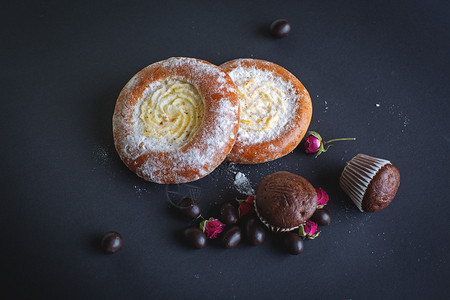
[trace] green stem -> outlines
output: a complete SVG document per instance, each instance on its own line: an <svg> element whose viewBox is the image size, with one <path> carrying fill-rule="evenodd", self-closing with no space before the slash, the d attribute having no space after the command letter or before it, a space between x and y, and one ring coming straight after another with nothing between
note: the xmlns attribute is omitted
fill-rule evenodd
<svg viewBox="0 0 450 300"><path fill-rule="evenodd" d="M351 140L356 140L356 138L341 138L337 139L333 139L326 142L324 143L326 144L332 142L338 141Z"/></svg>

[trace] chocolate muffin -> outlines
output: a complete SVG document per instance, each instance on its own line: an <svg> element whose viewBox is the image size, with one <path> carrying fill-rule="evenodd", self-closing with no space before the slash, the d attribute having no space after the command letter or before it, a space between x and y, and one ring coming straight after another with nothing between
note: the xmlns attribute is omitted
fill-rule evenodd
<svg viewBox="0 0 450 300"><path fill-rule="evenodd" d="M395 196L400 184L400 173L398 169L392 165L390 161L373 157L363 154L359 154L349 161L344 169L340 178L340 186L352 200L359 209L363 212L376 212L386 207L391 203Z"/></svg>
<svg viewBox="0 0 450 300"><path fill-rule="evenodd" d="M293 230L297 228L312 216L317 206L317 194L313 186L304 178L298 175L285 171L281 171L266 176L259 184L257 188L256 195L254 203L257 214L261 221L271 230L275 232L285 232Z"/></svg>

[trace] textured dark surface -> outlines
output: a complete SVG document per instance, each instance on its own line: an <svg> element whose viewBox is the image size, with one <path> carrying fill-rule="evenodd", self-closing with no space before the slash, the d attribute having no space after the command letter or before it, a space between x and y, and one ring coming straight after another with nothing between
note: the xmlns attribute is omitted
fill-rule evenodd
<svg viewBox="0 0 450 300"><path fill-rule="evenodd" d="M448 299L449 257L449 149L450 9L448 1L329 1L227 1L160 1L71 1L20 1L4 3L0 11L0 68L2 99L0 114L1 163L0 232L0 299L152 299L205 298L234 299L312 298L325 299ZM111 119L116 99L121 89L132 75L149 64L172 56L187 56L199 58L218 64L240 57L260 58L278 63L297 76L309 91L313 102L313 115L310 129L318 131L326 139L355 136L357 141L337 143L317 159L304 155L300 148L283 158L266 164L249 166L223 164L209 176L188 186L167 186L148 183L138 178L123 165L113 147ZM329 192L332 220L317 239L305 241L305 250L298 256L286 255L269 235L263 245L254 248L243 244L227 251L210 242L203 250L191 250L180 242L179 235L188 223L176 217L168 207L166 199L190 195L198 199L207 217L215 212L222 201L242 197L233 184L235 171L245 173L254 186L267 175L280 169L296 173ZM396 197L388 208L373 214L360 213L338 186L338 178L346 162L359 152L390 160L402 173L402 182ZM117 254L104 255L99 247L101 238L108 231L117 231L123 236L123 246ZM268 31L271 22L280 18L290 19L292 30L287 38L273 40Z"/></svg>

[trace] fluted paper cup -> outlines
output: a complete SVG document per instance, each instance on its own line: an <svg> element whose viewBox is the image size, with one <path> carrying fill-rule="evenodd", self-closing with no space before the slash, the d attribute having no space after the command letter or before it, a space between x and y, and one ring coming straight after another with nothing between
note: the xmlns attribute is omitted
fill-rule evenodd
<svg viewBox="0 0 450 300"><path fill-rule="evenodd" d="M388 164L391 164L390 161L373 157L363 154L358 154L353 159L348 162L341 175L340 180L340 186L356 205L361 212L363 212L362 203L365 193L371 181L381 168Z"/></svg>
<svg viewBox="0 0 450 300"><path fill-rule="evenodd" d="M257 199L255 197L254 206L255 211L257 215L257 216L260 220L267 228L273 232L279 233L280 232L288 232L296 229L300 227L301 224L297 226L294 226L289 228L285 228L277 226L272 225L263 218L258 211L256 204Z"/></svg>

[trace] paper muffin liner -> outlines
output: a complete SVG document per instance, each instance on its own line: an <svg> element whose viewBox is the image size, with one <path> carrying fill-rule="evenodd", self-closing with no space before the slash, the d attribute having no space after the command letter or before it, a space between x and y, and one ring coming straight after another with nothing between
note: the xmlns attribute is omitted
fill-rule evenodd
<svg viewBox="0 0 450 300"><path fill-rule="evenodd" d="M270 224L259 214L256 204L256 196L253 205L254 203L254 208L257 215L261 222L268 228L273 232L288 232L298 228L301 224L300 225L289 228L284 228L276 226L274 226Z"/></svg>
<svg viewBox="0 0 450 300"><path fill-rule="evenodd" d="M344 192L348 195L362 213L362 201L368 186L373 178L382 167L390 163L390 161L373 157L363 154L358 154L353 159L348 162L341 175L339 183Z"/></svg>

